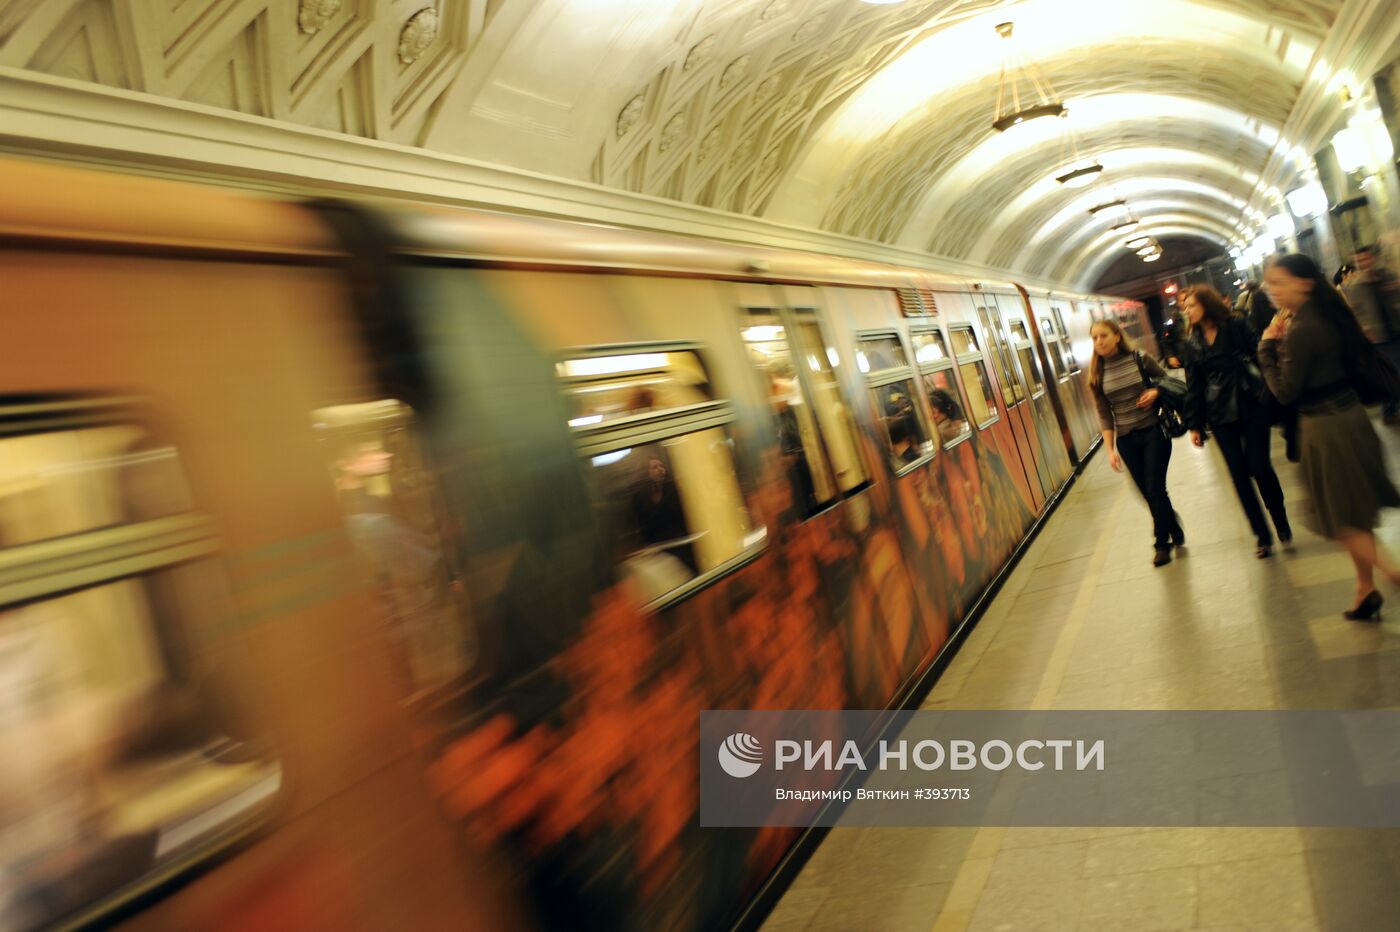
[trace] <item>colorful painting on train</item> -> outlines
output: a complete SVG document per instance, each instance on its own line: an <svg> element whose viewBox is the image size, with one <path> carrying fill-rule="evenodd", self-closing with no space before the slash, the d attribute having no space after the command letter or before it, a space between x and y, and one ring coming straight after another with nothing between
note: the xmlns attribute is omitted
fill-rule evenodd
<svg viewBox="0 0 1400 932"><path fill-rule="evenodd" d="M736 443L749 508L770 530L763 556L678 604L650 614L632 584L614 581L576 552L573 575L544 566L561 552L525 540L552 500L489 487L517 476L503 468L512 456L533 463L537 482L579 490L578 466L557 400L549 396L549 365L502 316L479 321L469 340L447 324L436 328L435 366L455 369L454 380L496 379L491 394L475 393L470 412L446 400L427 420L449 498L462 506L461 527L491 499L496 528L487 547L462 539L477 561L500 564L497 598L480 615L498 620L497 669L458 709L440 710L421 737L432 754L431 783L461 830L515 864L523 895L544 927L683 929L720 928L731 922L797 838L793 830L712 830L698 827L698 715L703 708L884 708L924 671L1033 520L1029 490L1013 480L1005 459L1016 454L1006 419L897 479L886 474L842 503L803 522L777 449L741 432ZM502 461L482 462L481 436L496 437L505 419L528 450L499 443L484 446ZM579 511L566 535L586 548L592 517ZM883 461L874 435L860 434L866 463ZM571 595L593 581L584 605ZM542 601L540 586L557 590ZM547 608L552 616L525 618Z"/></svg>

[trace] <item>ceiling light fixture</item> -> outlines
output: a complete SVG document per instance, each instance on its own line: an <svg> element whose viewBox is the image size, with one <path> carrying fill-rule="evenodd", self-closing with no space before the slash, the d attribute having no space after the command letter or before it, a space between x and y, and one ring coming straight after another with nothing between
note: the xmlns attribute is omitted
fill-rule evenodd
<svg viewBox="0 0 1400 932"><path fill-rule="evenodd" d="M1039 118L1064 116L1068 113L1062 102L1053 98L1053 88L1038 78L1031 67L1025 64L1018 53L1011 49L1004 55L992 127L999 132L1004 132L1014 126ZM995 29L1005 42L1007 49L1011 48L1014 23L1009 21L996 24ZM1022 105L1020 86L1022 77L1029 84L1039 102L1032 102L1028 93L1026 106ZM1012 60L1014 71L1009 86L1010 95L1009 107L1008 101L1007 60ZM1019 78L1014 72L1020 72Z"/></svg>
<svg viewBox="0 0 1400 932"><path fill-rule="evenodd" d="M1126 202L1120 198L1118 199L1102 203L1087 209L1091 215L1096 214L1102 211L1119 207L1126 207Z"/></svg>
<svg viewBox="0 0 1400 932"><path fill-rule="evenodd" d="M1103 170L1103 165L1094 162L1074 169L1056 177L1055 180L1066 188L1077 188L1084 187L1094 182Z"/></svg>
<svg viewBox="0 0 1400 932"><path fill-rule="evenodd" d="M1147 235L1141 235L1128 240L1124 244L1125 247L1131 249L1137 249L1151 242L1152 238Z"/></svg>
<svg viewBox="0 0 1400 932"><path fill-rule="evenodd" d="M1142 258L1144 262L1155 262L1161 258L1161 254L1162 253L1158 252Z"/></svg>

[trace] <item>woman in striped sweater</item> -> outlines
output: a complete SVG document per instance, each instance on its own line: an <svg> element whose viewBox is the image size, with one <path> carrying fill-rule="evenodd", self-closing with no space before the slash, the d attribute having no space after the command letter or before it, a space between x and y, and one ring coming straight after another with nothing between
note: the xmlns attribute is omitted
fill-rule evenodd
<svg viewBox="0 0 1400 932"><path fill-rule="evenodd" d="M1149 356L1137 354L1130 340L1114 320L1100 320L1091 326L1094 354L1090 367L1090 383L1097 405L1104 443L1112 468L1121 473L1124 463L1151 510L1154 528L1154 566L1161 566L1171 561L1171 545L1181 547L1185 541L1184 532L1174 511L1166 487L1172 445L1159 428L1156 411L1159 390L1147 385L1143 374L1155 378L1166 374L1159 364Z"/></svg>

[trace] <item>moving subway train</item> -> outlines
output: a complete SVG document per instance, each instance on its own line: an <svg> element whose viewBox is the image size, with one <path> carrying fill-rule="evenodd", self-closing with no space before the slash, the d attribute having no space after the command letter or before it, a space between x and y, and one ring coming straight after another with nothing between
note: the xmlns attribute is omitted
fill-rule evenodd
<svg viewBox="0 0 1400 932"><path fill-rule="evenodd" d="M0 928L119 922L154 928L722 928L736 921L798 839L791 830L701 830L697 820L697 712L709 708L885 708L906 701L1091 448L1098 431L1085 390L1091 321L1112 315L1141 338L1141 306L855 261L534 218L437 207L300 202L169 182L9 161L0 168L0 755Z"/></svg>

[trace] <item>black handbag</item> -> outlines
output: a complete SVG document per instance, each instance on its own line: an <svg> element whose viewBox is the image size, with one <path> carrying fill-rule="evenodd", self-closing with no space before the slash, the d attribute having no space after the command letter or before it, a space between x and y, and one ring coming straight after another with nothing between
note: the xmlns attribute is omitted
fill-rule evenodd
<svg viewBox="0 0 1400 932"><path fill-rule="evenodd" d="M1241 355L1240 362L1241 391L1246 392L1256 401L1266 422L1271 425L1283 424L1288 414L1287 407L1280 403L1269 388L1255 360L1248 355Z"/></svg>
<svg viewBox="0 0 1400 932"><path fill-rule="evenodd" d="M1186 406L1187 394L1187 385L1183 380L1167 375L1154 378L1148 376L1141 351L1135 351L1135 357L1143 383L1146 387L1158 389L1157 416L1158 427L1168 440L1183 436L1188 430L1183 414Z"/></svg>

